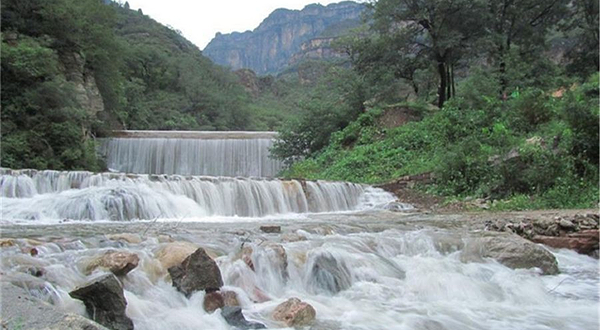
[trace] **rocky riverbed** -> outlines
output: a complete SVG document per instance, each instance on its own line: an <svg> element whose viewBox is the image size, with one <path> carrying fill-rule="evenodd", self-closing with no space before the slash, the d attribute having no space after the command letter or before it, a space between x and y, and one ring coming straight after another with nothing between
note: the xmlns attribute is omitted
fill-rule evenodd
<svg viewBox="0 0 600 330"><path fill-rule="evenodd" d="M289 218L255 219L222 218L207 222L166 221L106 222L94 223L84 222L49 225L3 225L1 242L2 326L9 329L170 329L242 329L304 327L318 329L598 329L598 267L594 252L583 254L558 246L554 247L535 243L539 237L570 238L579 233L595 231L597 252L598 216L593 210L583 211L538 211L534 212L434 214L384 211L318 214Z"/></svg>

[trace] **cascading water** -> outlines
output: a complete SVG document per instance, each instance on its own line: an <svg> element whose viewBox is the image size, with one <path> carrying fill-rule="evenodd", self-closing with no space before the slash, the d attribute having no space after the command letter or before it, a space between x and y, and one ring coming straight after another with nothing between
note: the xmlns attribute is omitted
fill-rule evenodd
<svg viewBox="0 0 600 330"><path fill-rule="evenodd" d="M2 198L2 219L41 220L121 220L169 218L194 218L210 216L229 216L258 217L277 214L345 211L369 208L394 199L391 195L379 189L351 183L339 182L236 178L170 175L140 175L117 173L68 172L1 169L0 194Z"/></svg>
<svg viewBox="0 0 600 330"><path fill-rule="evenodd" d="M282 168L282 162L270 158L269 149L272 145L276 132L208 132L122 131L117 137L106 139L101 149L106 158L108 168L118 172L148 174L209 175L214 176L274 177Z"/></svg>
<svg viewBox="0 0 600 330"><path fill-rule="evenodd" d="M598 260L566 250L552 250L550 254L558 260L559 275L543 275L536 268L512 269L490 258L472 258L474 240L482 235L483 224L471 231L477 219L458 221L424 214L400 214L377 209L395 199L391 194L370 186L340 182L197 176L189 174L200 174L273 176L278 168L264 159L269 137L236 133L235 138L223 142L210 133L178 133L167 138L147 131L134 138L112 139L105 144L111 168L140 174L44 171L0 169L1 238L0 243L0 285L22 286L30 294L55 305L59 311L87 315L83 303L70 297L69 292L97 275L108 272L108 268L88 268L111 251L137 254L140 263L121 279L127 304L126 313L138 330L235 329L218 312L208 313L203 309L204 291L197 292L188 297L174 289L161 250L169 245L202 247L214 255L225 285L220 291L234 291L246 319L274 328L285 327L272 316L277 305L295 296L313 306L317 312L313 329L352 330L409 329L413 330L512 329L534 330L545 329L598 329ZM281 234L265 234L256 222L268 220L270 224L281 226ZM20 329L27 320L1 315L3 325ZM408 206L395 202L390 209L399 210ZM96 222L62 220L122 220ZM159 223L152 221L121 221L162 219ZM345 212L369 209L373 212ZM289 213L305 213L299 218Z"/></svg>
<svg viewBox="0 0 600 330"><path fill-rule="evenodd" d="M85 315L84 305L67 294L92 276L107 272L100 267L88 276L85 266L111 249L139 255L140 264L122 279L127 305L126 313L133 321L137 330L159 330L234 329L216 312L211 314L203 310L204 291L200 291L187 298L173 287L157 251L175 241L188 240L214 253L225 284L221 291L234 291L247 319L265 324L269 328L284 328L283 324L274 320L272 314L276 306L291 297L297 297L316 308L315 329L350 330L410 329L415 330L502 330L511 329L530 330L547 329L574 330L598 328L598 260L566 250L556 250L552 253L558 260L561 274L542 276L534 269L511 269L493 260L463 262L461 244L471 239L463 230L437 228L421 214L397 224L384 216L338 215L332 218L320 215L313 219L291 223L279 222L286 232L280 234L263 234L253 223L239 223L233 228L214 223L188 223L168 228L150 227L145 223L68 224L38 228L34 226L5 226L2 231L9 237L35 237L14 240L13 245L2 248L0 265L6 281L23 285L34 295L54 304L64 311ZM24 273L44 269L40 279ZM27 251L34 247L38 256L32 257Z"/></svg>

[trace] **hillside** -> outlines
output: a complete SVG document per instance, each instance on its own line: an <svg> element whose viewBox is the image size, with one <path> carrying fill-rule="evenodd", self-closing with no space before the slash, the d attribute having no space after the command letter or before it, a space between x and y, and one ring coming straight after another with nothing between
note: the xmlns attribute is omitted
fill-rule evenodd
<svg viewBox="0 0 600 330"><path fill-rule="evenodd" d="M421 191L453 200L482 201L485 207L496 209L555 208L585 208L598 206L598 97L598 4L590 1L547 4L543 1L519 2L504 2L501 8L496 1L412 2L407 8L398 0L379 0L373 4L372 24L367 32L345 38L351 66L326 69L316 67L311 71L321 74L309 102L302 104L304 111L297 120L282 127L273 152L291 166L283 175L294 178L337 180L386 185L392 187L420 187Z"/></svg>
<svg viewBox="0 0 600 330"><path fill-rule="evenodd" d="M234 73L213 63L201 53L198 48L175 31L158 23L140 11L134 11L115 3L107 3L91 0L60 0L49 2L7 0L2 2L2 97L2 166L20 168L100 170L102 166L96 158L94 138L105 135L112 129L174 129L233 130L273 129L263 123L263 117L271 114L253 115L250 97Z"/></svg>
<svg viewBox="0 0 600 330"><path fill-rule="evenodd" d="M311 47L307 42L322 35L329 38L358 24L361 14L365 9L364 5L348 1L324 6L317 4L309 5L300 10L277 9L272 13L254 30L241 33L222 34L218 33L202 52L216 63L229 67L235 70L243 68L251 69L258 74L278 73L287 66L294 55Z"/></svg>

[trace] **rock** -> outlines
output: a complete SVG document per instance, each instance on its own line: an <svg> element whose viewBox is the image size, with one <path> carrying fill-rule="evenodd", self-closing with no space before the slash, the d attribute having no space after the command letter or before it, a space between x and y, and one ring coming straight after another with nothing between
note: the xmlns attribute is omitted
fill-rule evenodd
<svg viewBox="0 0 600 330"><path fill-rule="evenodd" d="M531 239L534 242L543 244L555 248L565 248L574 250L581 254L592 255L596 255L599 248L599 234L598 230L584 230L579 232L570 234L565 236L557 237L543 236L539 235L535 236Z"/></svg>
<svg viewBox="0 0 600 330"><path fill-rule="evenodd" d="M309 256L309 262L308 266L310 279L309 280L313 287L313 291L318 294L324 291L334 294L346 289L350 287L352 283L352 279L350 271L343 260L338 260L332 253L325 251L320 251L317 255Z"/></svg>
<svg viewBox="0 0 600 330"><path fill-rule="evenodd" d="M198 248L194 253L185 258L180 265L171 267L168 270L174 286L188 297L197 291L204 290L207 292L218 291L223 284L221 273L216 263L206 252L203 248Z"/></svg>
<svg viewBox="0 0 600 330"><path fill-rule="evenodd" d="M281 239L284 242L294 242L303 241L307 240L306 236L296 233L287 233L289 234L284 234Z"/></svg>
<svg viewBox="0 0 600 330"><path fill-rule="evenodd" d="M526 139L525 144L528 145L537 146L545 149L546 148L546 144L545 140L541 137L537 136L535 136L528 139Z"/></svg>
<svg viewBox="0 0 600 330"><path fill-rule="evenodd" d="M85 273L89 275L97 268L106 268L114 274L118 276L124 276L139 265L139 258L136 254L128 252L120 251L121 252L113 251L108 251L103 255L90 262L85 269Z"/></svg>
<svg viewBox="0 0 600 330"><path fill-rule="evenodd" d="M2 329L33 329L56 330L108 330L104 326L78 315L65 313L54 306L46 303L30 295L26 290L4 282L1 282L1 295L3 302L0 314Z"/></svg>
<svg viewBox="0 0 600 330"><path fill-rule="evenodd" d="M126 316L125 311L127 303L125 299L122 286L119 280L112 274L106 274L92 280L69 293L72 298L82 300L90 317L95 321L113 330L133 330L134 326L132 320Z"/></svg>
<svg viewBox="0 0 600 330"><path fill-rule="evenodd" d="M310 304L303 302L297 298L291 298L276 307L272 315L273 319L285 323L289 327L300 327L310 325L315 319L316 315L316 311Z"/></svg>
<svg viewBox="0 0 600 330"><path fill-rule="evenodd" d="M247 245L242 247L241 254L241 258L251 270L255 270L254 264L252 258L253 248Z"/></svg>
<svg viewBox="0 0 600 330"><path fill-rule="evenodd" d="M574 229L576 227L574 223L568 220L564 219L560 219L559 224L560 227L567 229Z"/></svg>
<svg viewBox="0 0 600 330"><path fill-rule="evenodd" d="M160 262L162 266L166 269L181 264L183 260L193 253L198 249L198 246L195 244L187 242L174 242L172 243L168 243L159 247L155 252L155 256Z"/></svg>
<svg viewBox="0 0 600 330"><path fill-rule="evenodd" d="M247 321L244 316L240 307L236 306L226 306L222 308L221 314L228 324L236 328L243 329L264 329L267 327L260 323Z"/></svg>
<svg viewBox="0 0 600 330"><path fill-rule="evenodd" d="M137 234L127 233L121 233L117 234L112 234L106 235L107 238L114 241L124 241L131 244L138 244L142 242L141 236Z"/></svg>
<svg viewBox="0 0 600 330"><path fill-rule="evenodd" d="M396 201L392 202L390 202L384 205L383 209L390 211L397 212L401 212L412 211L415 209L413 205Z"/></svg>
<svg viewBox="0 0 600 330"><path fill-rule="evenodd" d="M44 276L46 272L44 268L40 268L31 266L27 267L28 266L21 266L17 268L17 270L24 273L29 274L35 277L40 277Z"/></svg>
<svg viewBox="0 0 600 330"><path fill-rule="evenodd" d="M466 244L461 253L461 260L464 262L474 261L475 262L481 262L483 258L492 258L506 266L513 269L539 267L545 275L553 275L559 273L557 262L554 256L548 251L542 247L526 240L517 235L513 234L496 233L486 232L486 236L475 238Z"/></svg>
<svg viewBox="0 0 600 330"><path fill-rule="evenodd" d="M0 247L11 247L16 245L17 244L15 239L7 238L3 238L5 239L0 239Z"/></svg>
<svg viewBox="0 0 600 330"><path fill-rule="evenodd" d="M6 282L18 287L31 291L43 293L46 289L46 283L42 280L35 276L31 274L20 272L9 272L7 273L3 273L0 278L0 282Z"/></svg>
<svg viewBox="0 0 600 330"><path fill-rule="evenodd" d="M239 306L241 305L237 294L235 291L223 291L222 294L225 306Z"/></svg>
<svg viewBox="0 0 600 330"><path fill-rule="evenodd" d="M287 270L288 264L286 249L281 244L273 243L268 243L261 249L257 249L255 252L255 270L259 276L267 276L274 271L281 281L285 281L290 277Z"/></svg>
<svg viewBox="0 0 600 330"><path fill-rule="evenodd" d="M270 226L260 226L260 230L266 233L279 233L281 232L281 228L280 226L276 226L272 225Z"/></svg>
<svg viewBox="0 0 600 330"><path fill-rule="evenodd" d="M214 291L214 292L207 293L204 298L203 305L204 310L209 313L211 313L220 308L224 307L225 305L224 298L222 294L218 291Z"/></svg>

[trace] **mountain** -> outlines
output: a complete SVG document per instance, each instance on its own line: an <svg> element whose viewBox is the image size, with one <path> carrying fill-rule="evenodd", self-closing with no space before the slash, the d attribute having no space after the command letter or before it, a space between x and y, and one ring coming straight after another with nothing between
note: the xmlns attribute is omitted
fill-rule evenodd
<svg viewBox="0 0 600 330"><path fill-rule="evenodd" d="M311 47L311 40L322 36L329 40L341 31L356 26L360 23L361 13L366 9L365 5L349 1L324 6L319 4L311 4L300 10L277 9L273 12L254 30L241 33L235 32L228 34L218 33L204 49L203 54L218 64L230 67L234 70L248 68L260 74L276 73L285 68L295 54L311 49L314 56L315 52Z"/></svg>

